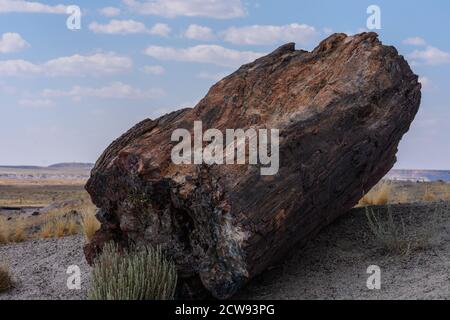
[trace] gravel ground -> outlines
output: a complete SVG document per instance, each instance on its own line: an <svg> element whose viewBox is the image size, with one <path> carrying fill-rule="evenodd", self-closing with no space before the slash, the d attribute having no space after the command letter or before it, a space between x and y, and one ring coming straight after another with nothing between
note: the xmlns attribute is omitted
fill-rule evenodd
<svg viewBox="0 0 450 320"><path fill-rule="evenodd" d="M367 226L364 210L355 209L325 229L312 241L306 247L293 250L291 255L282 262L255 279L234 298L239 299L450 299L450 203L429 204L399 205L391 207L395 217L402 217L408 233L413 239L427 233L431 234L427 247L413 250L408 255L389 254L377 243ZM56 240L40 240L0 246L0 259L8 262L16 282L16 288L0 297L0 299L85 299L88 286L88 279L90 270L85 261L82 250L84 240L80 235ZM66 271L69 265L79 265L82 275L82 290L68 290L66 285L67 277ZM366 272L369 265L378 265L381 269L381 290L369 290L365 284L369 275ZM386 211L386 207L380 207L375 210Z"/></svg>
<svg viewBox="0 0 450 320"><path fill-rule="evenodd" d="M374 238L368 228L364 209L355 209L325 229L302 250L296 250L283 262L253 280L236 298L241 299L399 299L450 299L450 203L396 205L392 207L394 217L401 217L405 225L406 234L410 235L413 241L427 235L431 235L426 248L418 248L405 255L387 253ZM368 277L367 268L372 265L381 267L381 290L369 290L366 285ZM387 207L379 207L373 209L385 212Z"/></svg>
<svg viewBox="0 0 450 320"><path fill-rule="evenodd" d="M0 295L0 300L7 300L11 299L18 300L34 300L61 299L65 300L78 299L85 299L88 286L90 269L85 260L82 248L84 241L83 236L72 236L59 239L36 240L15 244L11 244L0 246L0 260L5 261L13 274L15 285L14 289L6 293ZM81 290L69 290L67 286L67 280L70 275L66 273L67 269L70 265L75 265L79 266L81 273Z"/></svg>

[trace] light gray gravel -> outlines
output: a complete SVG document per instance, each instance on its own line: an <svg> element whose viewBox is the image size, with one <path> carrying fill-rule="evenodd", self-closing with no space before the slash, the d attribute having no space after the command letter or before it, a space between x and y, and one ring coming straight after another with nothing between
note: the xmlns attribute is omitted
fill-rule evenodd
<svg viewBox="0 0 450 320"><path fill-rule="evenodd" d="M88 282L90 269L85 260L82 248L84 243L84 238L81 236L72 236L59 239L35 240L16 244L0 245L0 261L6 262L12 272L15 283L15 288L8 292L0 295L0 300L34 300L61 299L65 300L78 299L85 299L88 286ZM79 266L81 273L81 290L69 290L67 286L67 280L70 275L66 273L67 269L70 265L75 265Z"/></svg>

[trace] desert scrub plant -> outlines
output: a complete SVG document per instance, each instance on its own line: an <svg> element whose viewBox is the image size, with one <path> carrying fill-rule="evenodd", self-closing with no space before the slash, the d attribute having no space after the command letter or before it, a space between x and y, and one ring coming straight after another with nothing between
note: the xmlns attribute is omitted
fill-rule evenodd
<svg viewBox="0 0 450 320"><path fill-rule="evenodd" d="M375 213L373 209L365 207L368 226L371 232L375 237L376 241L389 253L404 255L408 255L412 250L424 249L430 245L430 241L433 236L438 233L437 230L439 226L438 220L443 214L444 207L440 206L436 206L427 210L427 224L420 223L420 226L413 222L411 211L407 224L401 215L395 218L391 207L387 206L387 211L383 213L379 212Z"/></svg>
<svg viewBox="0 0 450 320"><path fill-rule="evenodd" d="M382 217L380 214L376 214L373 209L365 208L368 225L370 230L375 237L377 241L381 244L383 248L390 252L406 254L410 251L410 245L406 238L406 231L403 219L400 216L400 222L394 222L391 206L388 206L386 217Z"/></svg>
<svg viewBox="0 0 450 320"><path fill-rule="evenodd" d="M12 278L10 274L9 269L5 266L7 265L0 264L0 294L12 288L13 287L13 283Z"/></svg>
<svg viewBox="0 0 450 320"><path fill-rule="evenodd" d="M96 211L96 208L92 207L90 207L85 210L82 215L82 223L83 231L86 241L89 242L91 241L96 231L100 229L100 223L97 219L95 215Z"/></svg>
<svg viewBox="0 0 450 320"><path fill-rule="evenodd" d="M378 184L371 190L363 196L363 197L359 202L359 206L383 205L384 205L389 202L391 190L391 184L387 181L383 181Z"/></svg>
<svg viewBox="0 0 450 320"><path fill-rule="evenodd" d="M120 250L116 244L112 243L107 243L104 247L102 252L97 258L94 263L91 276L91 286L89 290L89 298L93 300L173 300L177 281L177 275L175 265L170 261L166 259L160 248L132 248L129 250Z"/></svg>

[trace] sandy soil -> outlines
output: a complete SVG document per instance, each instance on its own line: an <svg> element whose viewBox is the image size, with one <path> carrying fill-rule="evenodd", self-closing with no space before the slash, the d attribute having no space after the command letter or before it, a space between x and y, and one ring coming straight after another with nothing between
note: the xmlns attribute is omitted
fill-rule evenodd
<svg viewBox="0 0 450 320"><path fill-rule="evenodd" d="M441 202L434 204L392 205L393 215L397 218L401 216L404 222L406 231L413 239L431 233L427 248L419 248L406 255L390 254L381 248L380 244L375 240L368 227L364 209L355 209L325 229L302 250L295 251L283 262L252 281L236 298L241 299L450 299L450 203ZM371 264L381 267L381 290L368 290L366 283L368 278L367 269ZM379 207L378 210L386 211L386 207ZM438 210L434 214L436 206Z"/></svg>
<svg viewBox="0 0 450 320"><path fill-rule="evenodd" d="M391 207L396 218L402 217L406 232L412 239L420 237L425 234L431 234L426 247L413 249L409 254L403 255L389 253L381 247L368 228L364 209L355 209L325 229L304 248L298 248L281 263L255 279L234 298L241 299L450 299L450 202L442 202L433 204L397 205ZM83 238L78 236L55 240L41 240L0 246L0 259L7 258L17 283L15 289L8 293L0 295L0 299L86 299L89 270L82 253ZM82 291L68 291L66 284L67 276L66 272L68 265L78 265L82 273ZM368 275L366 271L369 265L378 265L381 269L381 290L369 290L366 286ZM376 207L381 212L386 211L386 207Z"/></svg>

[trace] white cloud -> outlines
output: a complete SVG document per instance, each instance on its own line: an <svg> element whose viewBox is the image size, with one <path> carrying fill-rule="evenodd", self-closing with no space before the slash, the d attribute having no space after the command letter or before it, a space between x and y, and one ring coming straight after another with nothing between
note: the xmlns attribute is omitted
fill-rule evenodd
<svg viewBox="0 0 450 320"><path fill-rule="evenodd" d="M154 35L164 36L168 36L171 30L168 25L159 23L154 25L152 28L148 29L143 23L133 20L112 20L106 24L100 24L96 22L92 22L89 26L90 30L96 33L111 34L122 34L120 35L131 34L146 33Z"/></svg>
<svg viewBox="0 0 450 320"><path fill-rule="evenodd" d="M279 26L271 25L256 25L241 27L232 27L225 31L224 32L224 40L233 44L252 45L268 45L280 42L295 42L300 45L308 44L318 36L319 32L314 27L304 24L293 23L293 24Z"/></svg>
<svg viewBox="0 0 450 320"><path fill-rule="evenodd" d="M418 37L411 37L401 41L404 43L402 44L417 46L424 46L426 45L426 41L422 38Z"/></svg>
<svg viewBox="0 0 450 320"><path fill-rule="evenodd" d="M121 11L119 8L113 7L106 7L99 9L99 13L104 16L108 17L112 17L120 15Z"/></svg>
<svg viewBox="0 0 450 320"><path fill-rule="evenodd" d="M417 64L434 65L438 65L450 62L450 54L439 49L431 46L427 46L424 50L415 50L407 56L414 61L413 62Z"/></svg>
<svg viewBox="0 0 450 320"><path fill-rule="evenodd" d="M35 2L20 0L0 0L0 13L38 13L61 14L66 14L66 6L61 4L55 5L47 5L39 2Z"/></svg>
<svg viewBox="0 0 450 320"><path fill-rule="evenodd" d="M229 67L237 67L245 63L248 63L264 55L263 53L248 51L240 51L229 49L216 45L199 45L194 47L184 48L179 48L156 46L151 46L146 49L144 53L147 55L160 60L169 60L191 62L206 63Z"/></svg>
<svg viewBox="0 0 450 320"><path fill-rule="evenodd" d="M206 41L214 39L214 33L212 29L208 27L195 24L190 24L186 30L183 35L187 38L197 40Z"/></svg>
<svg viewBox="0 0 450 320"><path fill-rule="evenodd" d="M27 107L39 107L37 108L44 107L50 107L54 105L54 103L52 100L48 99L23 99L19 100L19 105Z"/></svg>
<svg viewBox="0 0 450 320"><path fill-rule="evenodd" d="M143 71L146 73L156 75L161 75L165 73L165 69L161 66L157 65L154 65L150 66L144 66Z"/></svg>
<svg viewBox="0 0 450 320"><path fill-rule="evenodd" d="M428 77L422 76L420 78L419 76L419 81L422 85L423 87L427 87L431 84L431 80Z"/></svg>
<svg viewBox="0 0 450 320"><path fill-rule="evenodd" d="M166 24L160 23L156 23L149 31L149 33L153 35L157 35L159 36L166 37L170 34L171 30L171 28Z"/></svg>
<svg viewBox="0 0 450 320"><path fill-rule="evenodd" d="M179 16L196 17L207 17L221 19L227 19L245 16L245 10L241 0L147 0L143 1L131 0L123 0L124 3L130 7L134 11L146 15L154 15L172 18Z"/></svg>
<svg viewBox="0 0 450 320"><path fill-rule="evenodd" d="M62 90L45 89L41 92L41 96L48 98L70 97L78 99L85 97L92 97L106 99L155 99L164 95L164 90L152 88L147 90L142 90L121 82L114 82L109 85L104 87L96 88L77 86L72 87L71 89L66 91Z"/></svg>
<svg viewBox="0 0 450 320"><path fill-rule="evenodd" d="M209 80L218 81L222 79L228 75L229 73L224 72L218 73L202 72L197 75L198 78L203 79Z"/></svg>
<svg viewBox="0 0 450 320"><path fill-rule="evenodd" d="M42 67L34 64L28 61L22 60L6 60L4 61L0 61L0 76L20 76L18 75L27 76L31 76L36 75L42 73Z"/></svg>
<svg viewBox="0 0 450 320"><path fill-rule="evenodd" d="M5 33L1 36L0 41L0 53L8 53L17 52L29 47L29 44L22 38L20 34L16 33Z"/></svg>
<svg viewBox="0 0 450 320"><path fill-rule="evenodd" d="M147 28L143 23L132 20L112 20L106 24L100 24L96 22L92 22L89 26L90 30L96 33L115 34L126 34L139 33L143 33L147 32Z"/></svg>
<svg viewBox="0 0 450 320"><path fill-rule="evenodd" d="M96 53L96 54L85 56L77 54L75 55L53 59L41 64L37 64L24 60L8 60L0 61L0 76L32 76L36 75L59 76L87 76L110 75L126 71L132 68L133 63L130 58L118 55L114 53Z"/></svg>

